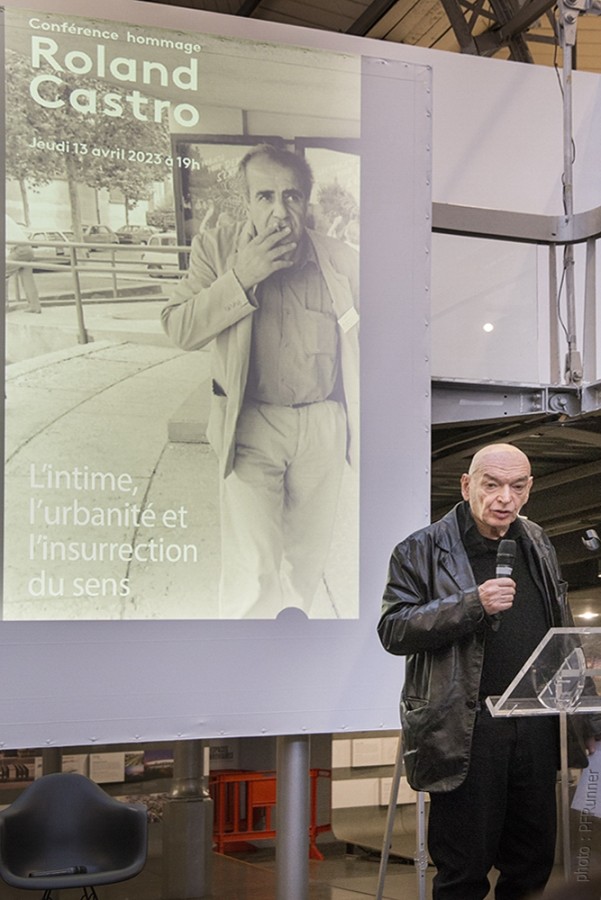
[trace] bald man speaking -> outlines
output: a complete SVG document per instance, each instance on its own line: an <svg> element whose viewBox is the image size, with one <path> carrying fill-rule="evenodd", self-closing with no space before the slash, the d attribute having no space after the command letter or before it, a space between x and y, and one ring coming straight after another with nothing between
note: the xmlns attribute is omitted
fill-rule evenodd
<svg viewBox="0 0 601 900"><path fill-rule="evenodd" d="M437 870L433 882L433 900L484 900L490 890L488 876L493 866L499 873L495 889L496 900L520 900L544 889L553 866L556 836L556 779L560 760L557 716L492 718L484 702L487 696L501 695L551 627L573 625L567 601L567 585L562 579L553 545L540 526L518 515L528 500L533 480L529 458L513 444L491 444L477 451L461 481L462 501L437 522L407 537L392 552L378 631L383 647L392 654L406 656L406 677L400 698L405 771L412 788L430 793L428 849ZM601 722L569 716L577 747L569 765L585 767L593 735L601 733ZM500 540L511 541L511 573L498 570Z"/></svg>

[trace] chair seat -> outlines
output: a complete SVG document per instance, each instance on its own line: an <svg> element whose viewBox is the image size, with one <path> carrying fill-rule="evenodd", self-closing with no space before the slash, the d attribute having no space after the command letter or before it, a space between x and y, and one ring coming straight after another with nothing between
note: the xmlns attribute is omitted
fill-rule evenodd
<svg viewBox="0 0 601 900"><path fill-rule="evenodd" d="M145 865L147 854L147 810L143 803L125 803L112 798L90 779L76 773L55 773L36 780L0 815L0 877L10 886L30 890L87 887L124 881L138 874Z"/></svg>

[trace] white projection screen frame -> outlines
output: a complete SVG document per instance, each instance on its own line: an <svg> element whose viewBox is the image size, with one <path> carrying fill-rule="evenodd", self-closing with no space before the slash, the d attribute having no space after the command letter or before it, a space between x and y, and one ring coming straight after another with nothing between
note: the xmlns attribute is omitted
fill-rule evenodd
<svg viewBox="0 0 601 900"><path fill-rule="evenodd" d="M5 160L7 216L24 224L22 181L35 209L57 209L54 218L28 228L66 230L58 193L74 183L88 216L92 196L101 222L131 190L132 199L149 195L138 187L145 166L157 174L151 189L172 191L173 229L182 244L198 230L201 217L232 215L234 164L247 148L267 138L305 155L314 170L313 224L359 249L359 337L360 375L360 467L356 476L346 472L330 557L331 585L308 615L289 607L272 619L220 618L213 601L217 583L219 515L216 463L207 444L181 444L169 434L169 419L208 377L209 352L181 352L158 331L161 303L155 303L148 336L78 342L70 313L71 343L46 352L22 350L23 303L6 307L4 591L0 629L0 748L65 746L198 738L394 729L403 663L383 653L375 632L390 550L399 539L428 521L430 380L427 330L430 232L431 70L379 55L376 42L150 4L107 1L101 10L87 2L23 3L13 0L3 7L3 44L8 77ZM102 556L135 545L147 548L120 568ZM338 217L315 199L336 190L344 199L346 213ZM10 98L20 78L33 114L22 118ZM85 256L91 273L111 260L110 249ZM18 168L17 158L32 162L42 154L44 178ZM49 274L36 268L34 276L43 297ZM114 190L105 187L108 163L113 163ZM29 328L50 327L42 311ZM213 179L209 210L204 177ZM108 406L114 421L99 430Z"/></svg>

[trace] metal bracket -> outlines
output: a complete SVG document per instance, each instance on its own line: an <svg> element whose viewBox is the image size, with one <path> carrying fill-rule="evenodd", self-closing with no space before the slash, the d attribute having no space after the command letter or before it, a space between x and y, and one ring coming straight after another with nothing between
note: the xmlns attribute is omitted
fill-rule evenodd
<svg viewBox="0 0 601 900"><path fill-rule="evenodd" d="M563 35L563 44L570 46L574 46L576 42L577 22L579 14L591 13L595 15L601 15L601 4L600 0L559 0L560 24Z"/></svg>
<svg viewBox="0 0 601 900"><path fill-rule="evenodd" d="M510 384L495 382L464 382L451 380L437 379L432 382L432 425L462 422L480 422L492 419L522 419L530 416L561 415L572 418L582 412L581 393L575 386L557 386Z"/></svg>

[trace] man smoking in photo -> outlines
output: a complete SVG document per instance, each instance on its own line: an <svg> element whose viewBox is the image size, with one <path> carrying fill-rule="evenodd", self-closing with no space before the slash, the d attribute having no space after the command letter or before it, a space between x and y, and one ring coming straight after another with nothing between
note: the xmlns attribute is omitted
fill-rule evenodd
<svg viewBox="0 0 601 900"><path fill-rule="evenodd" d="M212 342L212 399L207 436L219 459L222 543L220 614L223 618L274 618L284 607L297 606L309 614L329 553L345 458L350 461L358 438L358 285L356 252L343 242L308 229L307 220L313 177L307 162L296 154L263 143L250 150L239 163L248 214L247 222L204 232L193 239L189 270L162 312L164 330L178 346L194 351Z"/></svg>

